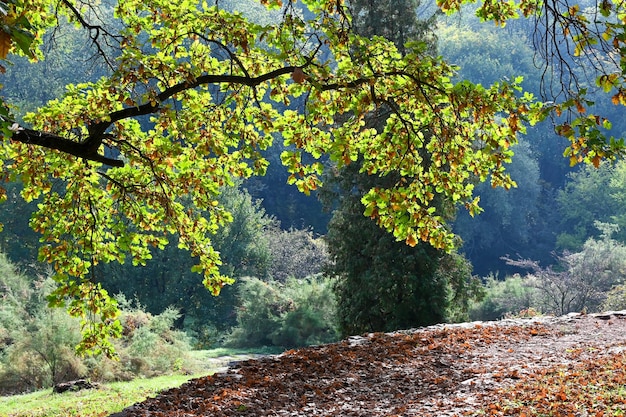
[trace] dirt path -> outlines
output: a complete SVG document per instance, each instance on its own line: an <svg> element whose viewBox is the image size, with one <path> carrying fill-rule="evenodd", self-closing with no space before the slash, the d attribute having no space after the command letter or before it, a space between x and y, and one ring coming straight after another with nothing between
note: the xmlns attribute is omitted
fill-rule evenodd
<svg viewBox="0 0 626 417"><path fill-rule="evenodd" d="M415 330L384 334L379 333L350 338L338 343L285 352L281 355L240 362L224 372L194 380L114 415L118 417L161 416L395 416L454 416L471 415L490 404L499 391L541 371L618 354L626 349L626 311L601 315L574 315L454 325L439 325Z"/></svg>

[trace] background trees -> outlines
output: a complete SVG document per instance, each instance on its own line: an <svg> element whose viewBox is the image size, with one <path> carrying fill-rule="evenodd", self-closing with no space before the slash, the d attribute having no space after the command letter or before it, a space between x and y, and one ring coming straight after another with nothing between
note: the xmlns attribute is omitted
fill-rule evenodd
<svg viewBox="0 0 626 417"><path fill-rule="evenodd" d="M469 173L484 181L489 175L493 184L508 187L512 184L504 169L525 117L542 117L541 113L530 113L530 96L518 97L515 83L482 87L467 82L451 83L452 67L416 43L404 53L382 37L366 39L351 32L347 11L341 4L324 0L306 2L308 14L286 3L279 23L262 25L219 7L182 1L125 1L100 10L97 6L69 0L53 4L42 0L32 4L10 3L28 22L39 21L35 30L57 27L62 16L86 32L105 73L97 80L83 79L68 87L65 95L23 119L27 126L15 126L1 151L7 178L22 180L25 200L39 203L30 225L44 236L39 258L53 264L58 287L52 295L55 305L71 304L74 315L101 317L85 327L84 348L109 349L104 337L121 332L115 307L103 285L102 264L131 262L143 266L152 256L152 248L164 249L172 241L195 258L194 270L203 273L205 286L216 295L231 280L221 269L222 262L211 236L233 218L216 197L233 179L265 174L268 161L264 154L280 132L287 147L280 159L292 176L288 179L306 194L319 187L322 155L342 166L361 159L363 172L378 176L399 175L397 183L365 190L366 215L376 218L381 227L412 246L423 240L438 248L452 248L453 236L443 224L446 217L434 200L436 194L466 205L471 212L478 210ZM391 112L380 129L363 128L369 115L379 111ZM291 100L306 96L303 108ZM389 13L389 18L402 19L408 16ZM340 125L333 124L341 113L345 117Z"/></svg>

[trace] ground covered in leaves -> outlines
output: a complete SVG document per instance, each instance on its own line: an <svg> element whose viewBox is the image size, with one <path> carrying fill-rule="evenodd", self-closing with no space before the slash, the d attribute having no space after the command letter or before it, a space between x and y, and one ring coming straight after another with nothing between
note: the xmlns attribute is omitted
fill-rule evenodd
<svg viewBox="0 0 626 417"><path fill-rule="evenodd" d="M281 355L240 362L225 372L194 380L117 413L114 417L177 416L466 416L481 415L516 416L605 416L624 415L626 411L626 311L599 315L570 315L556 318L548 317L455 325L439 325L421 329L391 333L376 333L350 338L338 343L289 351Z"/></svg>

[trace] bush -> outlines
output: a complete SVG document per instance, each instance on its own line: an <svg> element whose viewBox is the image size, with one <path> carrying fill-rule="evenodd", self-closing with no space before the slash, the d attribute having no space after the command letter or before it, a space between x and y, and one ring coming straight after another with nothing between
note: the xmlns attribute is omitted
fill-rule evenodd
<svg viewBox="0 0 626 417"><path fill-rule="evenodd" d="M626 310L626 284L616 285L611 291L609 291L605 300L601 305L600 310L603 311L611 311Z"/></svg>
<svg viewBox="0 0 626 417"><path fill-rule="evenodd" d="M75 352L75 347L80 340L80 322L59 309L49 309L46 305L46 297L54 288L55 283L51 279L43 277L32 279L18 272L4 255L0 253L0 297L3 301L0 305L0 395L21 393L48 387L58 383L79 378L89 378L102 381L111 380L128 380L138 376L152 376L178 370L183 366L186 353L190 348L188 339L183 332L172 330L174 321L179 317L175 309L167 309L159 315L152 315L143 311L141 306L135 306L120 297L119 301L122 312L121 320L124 328L124 337L114 342L121 361L114 361L101 357L78 357Z"/></svg>
<svg viewBox="0 0 626 417"><path fill-rule="evenodd" d="M278 346L286 348L337 341L338 335L335 325L335 304L329 281L315 276L304 279L289 278L284 284L274 281L265 282L255 278L243 278L239 288L239 305L237 319L238 325L232 330L225 343L233 347L247 348L265 346Z"/></svg>
<svg viewBox="0 0 626 417"><path fill-rule="evenodd" d="M517 274L513 276L508 276L503 280L499 280L496 276L492 275L485 278L484 291L484 296L481 301L474 304L470 310L470 318L473 320L495 320L500 319L509 314L517 314L522 311L535 307L537 294L535 289L531 287L525 279Z"/></svg>
<svg viewBox="0 0 626 417"><path fill-rule="evenodd" d="M557 257L557 265L553 267L541 268L537 261L527 260L515 260L507 259L508 264L528 269L532 271L527 277L529 284L536 288L539 297L537 306L540 310L558 315L582 311L594 312L599 310L603 305L610 291L616 286L624 283L626 279L626 246L610 237L619 229L614 225L596 222L596 226L601 232L601 239L590 238L585 242L581 251L576 253L565 253Z"/></svg>
<svg viewBox="0 0 626 417"><path fill-rule="evenodd" d="M52 342L45 344L40 343L46 337L36 337L26 338L24 341L11 346L3 360L3 366L0 372L0 395L10 395L33 391L51 386L57 383L77 379L86 375L87 368L81 359L74 354L73 347Z"/></svg>
<svg viewBox="0 0 626 417"><path fill-rule="evenodd" d="M123 328L123 338L116 343L116 348L120 357L120 363L123 365L121 375L115 379L122 378L126 375L149 377L180 370L187 357L187 353L191 350L190 338L184 332L174 329L174 323L180 316L179 312L171 307L164 310L161 314L155 315L144 311L144 307L137 303L130 303L121 295L117 295L117 299L123 313L120 318Z"/></svg>

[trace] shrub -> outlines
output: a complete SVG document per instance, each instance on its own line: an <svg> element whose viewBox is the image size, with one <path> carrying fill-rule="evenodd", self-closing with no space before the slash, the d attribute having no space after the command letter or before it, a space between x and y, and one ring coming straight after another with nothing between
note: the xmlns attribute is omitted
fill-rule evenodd
<svg viewBox="0 0 626 417"><path fill-rule="evenodd" d="M508 264L532 270L527 279L537 289L539 297L538 306L540 310L558 315L562 315L571 312L586 311L593 312L600 309L612 288L623 283L626 279L626 246L612 239L611 235L619 229L614 225L596 222L596 226L602 232L600 239L589 238L584 244L582 251L575 253L564 253L556 258L557 266L543 268L539 266L538 262L530 260L515 260L507 259Z"/></svg>
<svg viewBox="0 0 626 417"><path fill-rule="evenodd" d="M470 309L470 318L473 320L496 320L502 318L508 314L515 314L533 307L536 302L536 290L522 277L517 274L513 276L508 276L503 280L499 280L496 275L491 275L485 278L484 289L484 296L480 302L475 303Z"/></svg>
<svg viewBox="0 0 626 417"><path fill-rule="evenodd" d="M284 284L274 281L265 282L255 278L243 278L240 286L237 325L227 338L226 345L243 348L265 346L295 347L337 341L338 335L335 325L335 304L329 281L315 276L304 279L289 278Z"/></svg>
<svg viewBox="0 0 626 417"><path fill-rule="evenodd" d="M616 286L608 292L607 297L601 305L600 310L603 311L609 311L626 310L626 284L622 284Z"/></svg>
<svg viewBox="0 0 626 417"><path fill-rule="evenodd" d="M179 312L171 307L164 310L161 314L155 315L145 312L143 307L139 303L131 304L122 295L117 296L122 312L121 319L124 337L115 344L124 367L122 377L128 372L134 375L153 376L179 370L187 357L187 352L191 350L190 338L184 332L174 329L174 323L180 316Z"/></svg>
<svg viewBox="0 0 626 417"><path fill-rule="evenodd" d="M478 302L484 298L484 289L481 280L472 274L472 265L463 255L456 253L449 253L439 259L438 267L435 276L435 280L447 283L449 290L449 299L446 317L446 322L463 322L469 320L469 311L472 304Z"/></svg>
<svg viewBox="0 0 626 417"><path fill-rule="evenodd" d="M118 300L122 311L121 320L124 326L124 335L122 339L115 341L120 358L119 362L101 357L80 357L75 354L75 347L80 340L80 322L59 309L48 309L45 299L56 284L50 279L43 277L32 279L18 272L4 255L0 253L0 342L0 395L20 393L48 387L61 382L86 377L96 380L128 380L139 375L150 376L178 370L183 364L186 352L190 349L188 339L184 333L172 329L179 312L173 309L167 309L159 315L152 315L143 311L142 306L135 306L123 299Z"/></svg>

